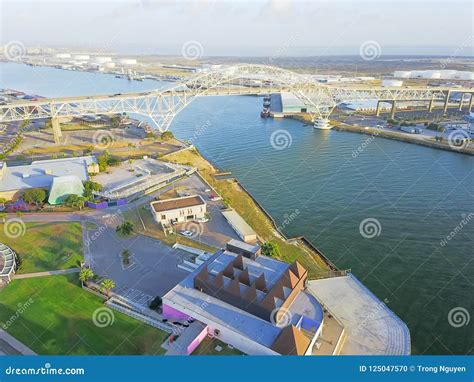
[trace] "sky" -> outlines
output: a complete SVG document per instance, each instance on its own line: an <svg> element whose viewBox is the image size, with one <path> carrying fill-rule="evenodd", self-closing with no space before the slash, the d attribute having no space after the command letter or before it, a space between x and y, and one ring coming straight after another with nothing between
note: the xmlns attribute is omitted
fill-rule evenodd
<svg viewBox="0 0 474 382"><path fill-rule="evenodd" d="M92 48L122 53L179 55L188 42L197 45L203 56L231 55L236 56L258 56L273 55L304 56L344 54L358 54L363 43L374 42L386 55L397 54L432 54L473 56L474 26L474 2L470 1L359 1L338 0L322 1L257 0L253 1L207 0L181 1L143 0L127 1L24 1L0 0L0 42L19 41L28 46L37 44L57 47Z"/></svg>

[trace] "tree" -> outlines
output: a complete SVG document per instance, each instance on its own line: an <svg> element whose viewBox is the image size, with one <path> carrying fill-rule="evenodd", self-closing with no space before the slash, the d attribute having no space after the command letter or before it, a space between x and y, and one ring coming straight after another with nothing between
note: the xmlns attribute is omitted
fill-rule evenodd
<svg viewBox="0 0 474 382"><path fill-rule="evenodd" d="M23 192L22 197L23 200L28 203L32 203L38 206L38 205L43 203L45 201L46 197L46 193L44 189L38 188L31 188L33 189L28 189Z"/></svg>
<svg viewBox="0 0 474 382"><path fill-rule="evenodd" d="M125 222L121 224L116 227L116 232L124 236L128 236L132 234L134 231L134 225L133 223L129 221L125 221Z"/></svg>
<svg viewBox="0 0 474 382"><path fill-rule="evenodd" d="M121 252L123 253L121 254L122 258L123 264L128 266L130 264L130 260L131 254L129 250L127 249Z"/></svg>
<svg viewBox="0 0 474 382"><path fill-rule="evenodd" d="M280 256L280 252L278 244L271 242L267 242L263 244L261 248L264 255L271 257L278 257Z"/></svg>
<svg viewBox="0 0 474 382"><path fill-rule="evenodd" d="M107 294L107 296L110 296L110 292L113 288L117 287L116 286L115 282L111 279L106 279L101 282L101 290Z"/></svg>
<svg viewBox="0 0 474 382"><path fill-rule="evenodd" d="M101 191L103 187L102 185L96 182L88 180L84 184L84 190L83 195L87 200L91 200L93 196L93 192L96 191Z"/></svg>
<svg viewBox="0 0 474 382"><path fill-rule="evenodd" d="M161 134L161 138L162 140L166 140L173 139L174 137L173 133L170 131L166 131Z"/></svg>
<svg viewBox="0 0 474 382"><path fill-rule="evenodd" d="M79 274L79 278L81 282L86 284L87 285L89 280L94 277L94 275L93 271L89 268L82 268Z"/></svg>
<svg viewBox="0 0 474 382"><path fill-rule="evenodd" d="M107 170L108 154L106 151L105 153L97 157L99 167L99 171L102 172L106 171Z"/></svg>
<svg viewBox="0 0 474 382"><path fill-rule="evenodd" d="M74 208L78 208L80 210L84 207L86 200L84 197L73 194L69 195L68 195L65 200L65 204L69 206Z"/></svg>
<svg viewBox="0 0 474 382"><path fill-rule="evenodd" d="M111 126L113 128L118 128L120 126L121 118L120 116L114 116L110 118Z"/></svg>
<svg viewBox="0 0 474 382"><path fill-rule="evenodd" d="M6 213L2 212L0 212L0 219L2 219L2 222L5 223L6 219L6 218L8 215Z"/></svg>

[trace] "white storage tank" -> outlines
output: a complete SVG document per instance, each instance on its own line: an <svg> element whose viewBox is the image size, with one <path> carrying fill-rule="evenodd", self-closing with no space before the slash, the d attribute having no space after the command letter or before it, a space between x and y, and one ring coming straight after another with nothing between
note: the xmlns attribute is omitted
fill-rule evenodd
<svg viewBox="0 0 474 382"><path fill-rule="evenodd" d="M440 78L443 79L447 80L450 79L455 79L456 77L457 71L455 70L444 70L440 71Z"/></svg>
<svg viewBox="0 0 474 382"><path fill-rule="evenodd" d="M137 64L137 60L136 59L126 58L121 58L123 59L119 59L119 63L123 65L135 65Z"/></svg>
<svg viewBox="0 0 474 382"><path fill-rule="evenodd" d="M90 56L88 55L83 54L79 54L74 56L74 59L80 61L86 61L90 59Z"/></svg>
<svg viewBox="0 0 474 382"><path fill-rule="evenodd" d="M72 56L68 53L58 53L54 56L57 58L62 59L66 59L71 57Z"/></svg>
<svg viewBox="0 0 474 382"><path fill-rule="evenodd" d="M411 72L409 71L395 71L394 73L394 77L397 78L410 78L411 74Z"/></svg>
<svg viewBox="0 0 474 382"><path fill-rule="evenodd" d="M107 62L106 64L105 62L105 67L108 68L115 68L115 63L111 62Z"/></svg>
<svg viewBox="0 0 474 382"><path fill-rule="evenodd" d="M99 63L104 63L113 61L111 57L101 56L97 56L95 61Z"/></svg>
<svg viewBox="0 0 474 382"><path fill-rule="evenodd" d="M463 72L458 72L459 75L459 79L464 80L474 80L474 72L473 72L461 71Z"/></svg>
<svg viewBox="0 0 474 382"><path fill-rule="evenodd" d="M411 78L422 78L423 72L424 71L412 71L410 77Z"/></svg>
<svg viewBox="0 0 474 382"><path fill-rule="evenodd" d="M428 71L423 71L421 74L422 78L427 79L438 79L442 76L441 75L439 71L426 70Z"/></svg>
<svg viewBox="0 0 474 382"><path fill-rule="evenodd" d="M398 79L386 78L388 79L383 79L382 84L382 86L387 87L400 87L403 85L403 81Z"/></svg>

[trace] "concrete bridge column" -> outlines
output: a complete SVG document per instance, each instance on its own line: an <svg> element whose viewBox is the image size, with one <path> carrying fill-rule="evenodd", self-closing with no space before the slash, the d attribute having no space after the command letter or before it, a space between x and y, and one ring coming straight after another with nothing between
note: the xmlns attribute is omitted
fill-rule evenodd
<svg viewBox="0 0 474 382"><path fill-rule="evenodd" d="M376 116L379 116L380 114L380 102L382 101L377 101L376 112Z"/></svg>
<svg viewBox="0 0 474 382"><path fill-rule="evenodd" d="M470 98L468 111L471 112L474 99L474 93L470 93Z"/></svg>
<svg viewBox="0 0 474 382"><path fill-rule="evenodd" d="M52 127L55 144L59 144L61 141L62 134L59 120L60 119L52 117L54 118L51 118L52 123Z"/></svg>
<svg viewBox="0 0 474 382"><path fill-rule="evenodd" d="M464 97L464 93L461 93L460 101L459 110L460 111L462 111Z"/></svg>
<svg viewBox="0 0 474 382"><path fill-rule="evenodd" d="M448 107L448 103L450 96L450 91L448 90L446 94L444 104L444 108L443 113L446 114L447 112Z"/></svg>
<svg viewBox="0 0 474 382"><path fill-rule="evenodd" d="M396 105L396 101L394 101L396 100L392 101L392 105L390 113L390 118L393 119L394 119L395 115Z"/></svg>
<svg viewBox="0 0 474 382"><path fill-rule="evenodd" d="M432 112L434 103L434 99L432 98L429 103L429 107L428 108L429 112Z"/></svg>

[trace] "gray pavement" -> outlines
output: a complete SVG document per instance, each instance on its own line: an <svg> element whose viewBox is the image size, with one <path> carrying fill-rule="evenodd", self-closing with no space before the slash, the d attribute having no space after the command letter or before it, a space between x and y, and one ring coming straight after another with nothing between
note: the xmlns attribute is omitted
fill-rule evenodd
<svg viewBox="0 0 474 382"><path fill-rule="evenodd" d="M90 265L96 275L113 279L117 286L115 292L122 294L132 293L134 289L141 293L144 301L150 296L162 296L170 290L189 273L177 267L187 255L181 251L172 249L159 241L146 236L140 235L125 239L117 236L113 227L100 226L96 231L101 233L95 236L94 231L89 231L88 249L90 253ZM132 253L129 267L123 265L121 254L126 249Z"/></svg>
<svg viewBox="0 0 474 382"><path fill-rule="evenodd" d="M0 329L0 355L37 355L32 350L2 329Z"/></svg>

